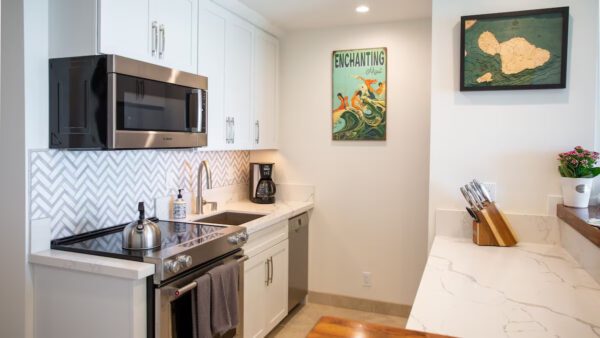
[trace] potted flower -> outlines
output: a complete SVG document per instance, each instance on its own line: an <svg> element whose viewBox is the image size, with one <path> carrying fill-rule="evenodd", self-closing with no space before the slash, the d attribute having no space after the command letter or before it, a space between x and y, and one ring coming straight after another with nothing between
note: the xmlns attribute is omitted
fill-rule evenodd
<svg viewBox="0 0 600 338"><path fill-rule="evenodd" d="M561 178L561 185L563 196L563 202L565 206L580 208L588 208L593 178L600 174L600 167L594 167L599 157L599 153L586 150L580 146L576 146L572 151L560 153L558 157L560 164L558 168Z"/></svg>

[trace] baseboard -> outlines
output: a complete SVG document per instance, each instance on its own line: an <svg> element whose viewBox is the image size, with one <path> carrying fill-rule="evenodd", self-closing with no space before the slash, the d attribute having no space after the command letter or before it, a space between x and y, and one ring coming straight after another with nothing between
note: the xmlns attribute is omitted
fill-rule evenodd
<svg viewBox="0 0 600 338"><path fill-rule="evenodd" d="M398 304L372 300L358 298L346 296L325 293L309 291L308 298L308 302L311 303L334 306L356 310L377 313L387 315L391 315L408 318L411 310L411 306L402 304Z"/></svg>

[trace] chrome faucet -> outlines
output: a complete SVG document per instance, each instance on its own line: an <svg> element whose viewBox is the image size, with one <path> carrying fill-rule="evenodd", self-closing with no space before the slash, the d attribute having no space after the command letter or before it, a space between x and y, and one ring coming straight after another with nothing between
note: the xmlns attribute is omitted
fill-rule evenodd
<svg viewBox="0 0 600 338"><path fill-rule="evenodd" d="M199 214L204 214L203 210L203 206L207 204L211 204L211 211L216 210L217 206L217 202L207 202L203 197L202 191L202 187L203 183L202 176L204 170L206 177L206 185L207 189L212 189L212 178L208 163L205 159L200 164L198 169L197 184L196 212Z"/></svg>

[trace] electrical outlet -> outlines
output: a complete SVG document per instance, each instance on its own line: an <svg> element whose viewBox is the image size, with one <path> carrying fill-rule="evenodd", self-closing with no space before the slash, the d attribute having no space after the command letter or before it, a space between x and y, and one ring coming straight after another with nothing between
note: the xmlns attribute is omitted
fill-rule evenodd
<svg viewBox="0 0 600 338"><path fill-rule="evenodd" d="M497 201L497 193L496 186L497 186L495 182L482 182L483 185L488 191L492 200L493 201Z"/></svg>
<svg viewBox="0 0 600 338"><path fill-rule="evenodd" d="M363 287L371 287L371 272L362 272L363 283Z"/></svg>
<svg viewBox="0 0 600 338"><path fill-rule="evenodd" d="M563 200L562 195L548 195L547 198L548 203L547 208L547 215L554 216L556 216L557 204L562 204Z"/></svg>

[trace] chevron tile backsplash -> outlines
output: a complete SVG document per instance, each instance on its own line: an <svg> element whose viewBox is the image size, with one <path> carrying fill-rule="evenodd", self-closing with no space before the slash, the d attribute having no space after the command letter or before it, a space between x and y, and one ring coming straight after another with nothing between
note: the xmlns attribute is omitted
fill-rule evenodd
<svg viewBox="0 0 600 338"><path fill-rule="evenodd" d="M137 217L137 201L145 201L148 215L154 215L154 198L167 195L179 188L195 192L198 166L202 160L207 160L211 168L214 187L219 187L244 183L248 182L249 151L229 151L207 152L191 150L140 150L118 151L66 151L44 150L30 152L30 219L50 218L52 239L59 238L127 222Z"/></svg>

